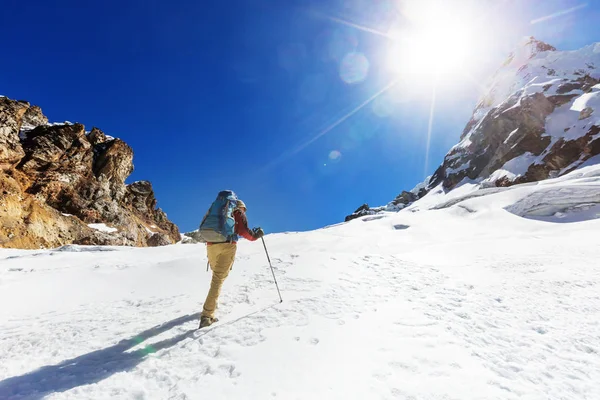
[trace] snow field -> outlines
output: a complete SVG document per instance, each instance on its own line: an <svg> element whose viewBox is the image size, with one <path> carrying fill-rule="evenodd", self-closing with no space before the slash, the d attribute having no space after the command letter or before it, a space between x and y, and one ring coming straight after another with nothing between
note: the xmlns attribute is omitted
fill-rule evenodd
<svg viewBox="0 0 600 400"><path fill-rule="evenodd" d="M237 260L223 289L218 312L219 324L197 332L198 317L209 283L204 245L179 245L146 249L68 246L55 250L0 250L0 399L203 399L268 399L600 399L600 249L597 243L600 219L589 216L571 224L536 220L507 210L524 203L538 193L571 187L586 192L584 197L571 196L567 216L579 215L572 206L600 192L598 166L590 166L565 177L507 189L478 191L467 185L447 195L435 191L402 212L371 216L312 232L268 235L266 241L285 302L280 304L261 243L240 242Z"/></svg>

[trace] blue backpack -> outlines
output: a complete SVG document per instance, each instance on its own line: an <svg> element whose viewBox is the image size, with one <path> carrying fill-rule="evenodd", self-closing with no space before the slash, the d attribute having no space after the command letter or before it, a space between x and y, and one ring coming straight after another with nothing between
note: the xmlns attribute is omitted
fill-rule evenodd
<svg viewBox="0 0 600 400"><path fill-rule="evenodd" d="M203 219L200 225L198 235L201 242L220 243L233 241L237 241L238 237L235 233L235 221L233 213L237 205L237 195L232 191L226 190L220 192L215 200L210 207Z"/></svg>

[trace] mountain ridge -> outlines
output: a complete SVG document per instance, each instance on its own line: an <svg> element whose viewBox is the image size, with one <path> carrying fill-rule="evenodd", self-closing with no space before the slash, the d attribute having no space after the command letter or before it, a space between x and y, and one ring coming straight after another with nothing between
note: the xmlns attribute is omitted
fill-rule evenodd
<svg viewBox="0 0 600 400"><path fill-rule="evenodd" d="M477 183L481 188L510 186L516 184L538 181L567 174L600 153L600 63L600 43L595 43L574 51L560 51L550 45L531 37L525 39L494 74L486 86L486 91L479 101L464 129L457 144L451 148L436 171L421 184L418 190L404 191L386 206L373 208L365 204L346 217L346 221L363 216L385 211L398 211L424 196L436 187L449 191L466 182Z"/></svg>

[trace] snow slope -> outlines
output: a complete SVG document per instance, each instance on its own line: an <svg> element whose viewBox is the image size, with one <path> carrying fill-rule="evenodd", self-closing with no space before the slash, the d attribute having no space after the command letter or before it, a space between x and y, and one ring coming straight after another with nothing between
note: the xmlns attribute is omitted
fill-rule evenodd
<svg viewBox="0 0 600 400"><path fill-rule="evenodd" d="M204 245L178 245L156 248L83 247L69 246L50 251L0 250L0 399L271 399L600 399L600 377L600 219L575 205L597 201L600 190L600 167L592 165L557 179L511 187L477 190L465 185L447 195L434 190L406 210L367 217L312 232L268 235L266 239L284 300L280 305L261 243L241 242L238 257L222 293L219 315L221 322L207 330L196 331L198 314L209 284ZM568 217L586 215L569 224L555 215L546 222L529 217L541 193L543 199L563 198L562 214Z"/></svg>

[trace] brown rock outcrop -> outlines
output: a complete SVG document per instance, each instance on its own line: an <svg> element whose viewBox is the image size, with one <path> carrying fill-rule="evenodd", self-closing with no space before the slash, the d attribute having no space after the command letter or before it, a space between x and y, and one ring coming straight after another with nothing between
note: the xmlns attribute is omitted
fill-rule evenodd
<svg viewBox="0 0 600 400"><path fill-rule="evenodd" d="M67 244L153 246L175 243L180 240L179 230L167 217L161 209L156 207L157 203L151 184L145 180L126 185L125 181L133 170L133 150L122 140L109 138L96 127L87 135L83 124L49 125L40 108L23 101L16 101L0 97L0 247L33 248L46 247L56 247Z"/></svg>

